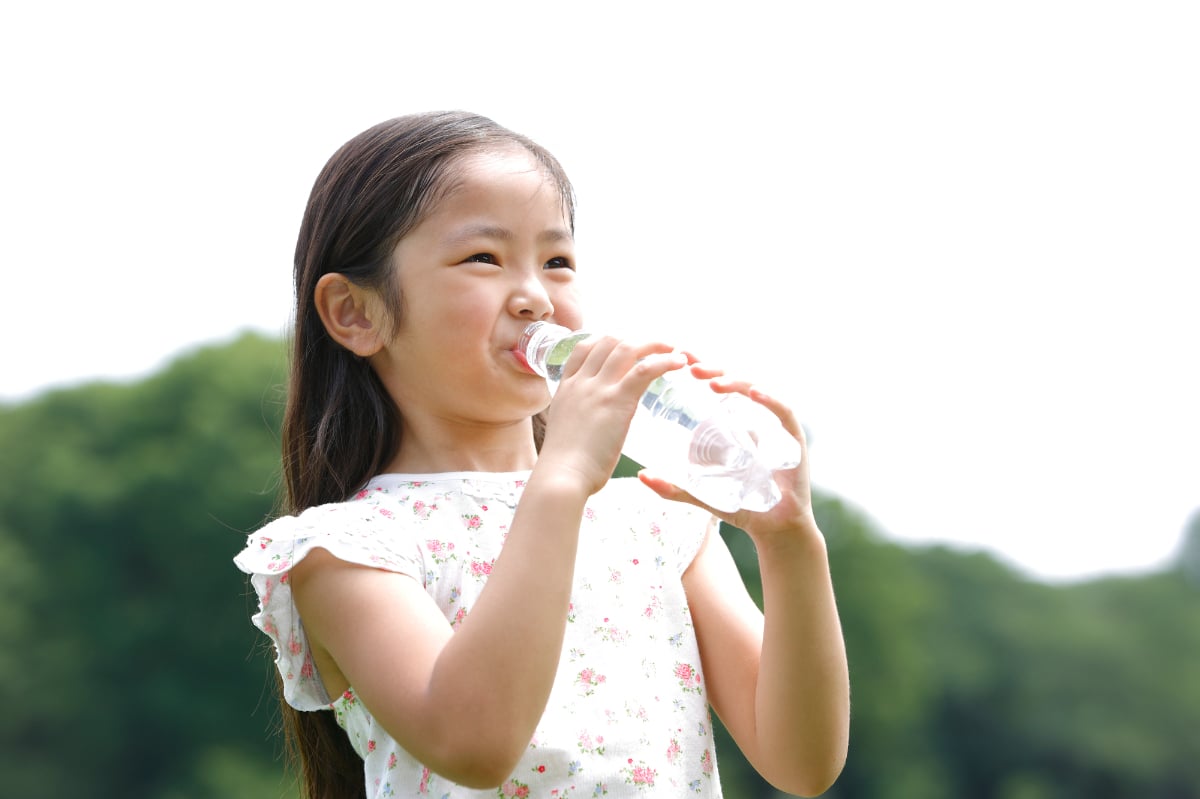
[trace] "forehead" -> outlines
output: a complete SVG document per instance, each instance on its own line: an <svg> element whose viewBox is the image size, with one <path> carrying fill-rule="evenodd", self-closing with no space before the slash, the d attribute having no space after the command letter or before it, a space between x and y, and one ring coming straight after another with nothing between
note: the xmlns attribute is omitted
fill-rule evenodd
<svg viewBox="0 0 1200 799"><path fill-rule="evenodd" d="M449 169L446 197L471 184L489 184L499 180L524 176L554 184L554 176L529 152L517 145L471 151L459 155Z"/></svg>
<svg viewBox="0 0 1200 799"><path fill-rule="evenodd" d="M462 211L465 206L481 206L489 203L518 204L524 205L531 202L555 203L555 213L561 213L570 227L570 212L566 199L567 189L560 185L555 175L530 152L515 144L511 146L467 152L457 157L447 169L444 182L430 211L429 217Z"/></svg>

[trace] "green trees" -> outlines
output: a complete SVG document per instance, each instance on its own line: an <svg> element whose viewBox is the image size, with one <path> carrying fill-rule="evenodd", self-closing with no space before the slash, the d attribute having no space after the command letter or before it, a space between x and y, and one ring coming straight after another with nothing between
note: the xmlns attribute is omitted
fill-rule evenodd
<svg viewBox="0 0 1200 799"><path fill-rule="evenodd" d="M254 604L230 559L272 508L278 479L278 429L285 365L280 343L251 335L181 357L158 375L127 385L96 384L51 393L0 411L0 698L0 795L19 797L277 797L290 795L272 738L276 700L264 641L247 621ZM987 556L940 548L906 548L883 539L865 514L836 497L818 496L816 509L827 538L851 664L853 714L851 752L845 772L828 796L840 799L1018 799L1120 797L1185 799L1200 796L1200 524L1193 521L1176 567L1159 574L1054 587L1028 581ZM722 777L730 799L774 796L719 730ZM740 530L722 530L753 592L758 582L752 546Z"/></svg>
<svg viewBox="0 0 1200 799"><path fill-rule="evenodd" d="M231 774L245 767L264 774L274 751L263 735L273 703L260 641L246 623L251 601L229 558L272 507L277 458L274 433L278 401L268 388L281 380L279 345L248 336L231 346L198 352L151 379L129 386L97 385L53 393L0 414L0 536L6 597L2 649L6 713L0 721L0 767L7 795L25 797L84 795L95 797L211 796L197 780L214 776L205 764L217 758Z"/></svg>

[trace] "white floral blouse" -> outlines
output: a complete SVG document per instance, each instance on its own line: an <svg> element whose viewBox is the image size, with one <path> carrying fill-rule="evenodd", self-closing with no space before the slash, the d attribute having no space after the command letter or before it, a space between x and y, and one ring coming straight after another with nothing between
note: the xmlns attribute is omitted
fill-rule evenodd
<svg viewBox="0 0 1200 799"><path fill-rule="evenodd" d="M301 711L332 709L364 761L368 797L520 797L562 799L570 797L721 796L706 692L696 638L680 577L716 520L692 506L660 501L634 478L615 479L589 500L582 523L573 590L561 660L547 707L529 747L509 779L494 790L471 790L452 783L425 768L392 740L351 690L331 701L315 671L288 583L288 570L317 546L344 560L406 574L420 581L454 627L469 614L497 558L529 473L380 475L349 501L311 508L296 516L277 519L251 535L234 563L251 577L261 605L252 622L273 639L287 702ZM522 644L514 640L513 651L496 656L519 656Z"/></svg>

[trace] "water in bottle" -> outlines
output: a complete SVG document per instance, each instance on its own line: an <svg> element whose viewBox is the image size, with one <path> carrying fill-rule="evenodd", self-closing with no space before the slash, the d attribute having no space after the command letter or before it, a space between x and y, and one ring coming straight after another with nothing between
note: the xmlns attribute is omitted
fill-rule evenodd
<svg viewBox="0 0 1200 799"><path fill-rule="evenodd" d="M668 373L653 382L643 396L629 428L623 454L684 489L713 508L729 512L743 509L762 512L776 505L782 496L772 476L776 470L795 467L801 460L801 446L769 411L740 393L718 394L686 369ZM535 322L524 331L516 350L533 372L546 377L553 392L572 349L591 334L544 322Z"/></svg>

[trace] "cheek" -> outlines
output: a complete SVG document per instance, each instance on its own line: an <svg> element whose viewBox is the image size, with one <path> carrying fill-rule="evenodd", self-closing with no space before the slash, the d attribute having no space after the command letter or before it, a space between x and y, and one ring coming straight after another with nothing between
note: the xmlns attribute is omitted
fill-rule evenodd
<svg viewBox="0 0 1200 799"><path fill-rule="evenodd" d="M564 288L561 292L551 295L551 299L554 306L554 316L556 323L575 330L581 329L583 325L583 316L578 294L574 287Z"/></svg>

